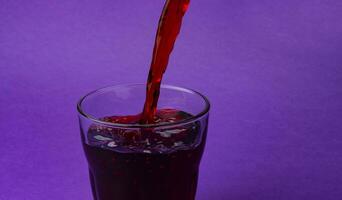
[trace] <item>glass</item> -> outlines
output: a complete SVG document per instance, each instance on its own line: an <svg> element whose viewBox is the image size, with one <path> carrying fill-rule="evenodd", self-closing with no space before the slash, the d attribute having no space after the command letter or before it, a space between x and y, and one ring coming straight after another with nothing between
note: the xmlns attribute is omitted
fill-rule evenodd
<svg viewBox="0 0 342 200"><path fill-rule="evenodd" d="M195 200L199 166L205 145L206 139L210 104L206 97L195 91L174 86L162 85L157 110L170 108L187 113L186 117L178 121L171 121L154 124L129 124L108 122L106 117L113 116L133 116L141 112L145 97L145 85L141 84L133 85L120 85L103 88L89 93L80 100L77 106L83 147L88 163L90 179L94 200Z"/></svg>

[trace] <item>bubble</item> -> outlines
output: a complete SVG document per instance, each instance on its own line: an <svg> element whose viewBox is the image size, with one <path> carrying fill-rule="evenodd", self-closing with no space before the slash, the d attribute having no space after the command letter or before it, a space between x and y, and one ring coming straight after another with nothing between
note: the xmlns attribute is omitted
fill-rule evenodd
<svg viewBox="0 0 342 200"><path fill-rule="evenodd" d="M159 134L163 137L168 138L172 136L174 134L178 134L183 132L187 130L188 129L173 129L171 130L167 130L159 131L155 132Z"/></svg>
<svg viewBox="0 0 342 200"><path fill-rule="evenodd" d="M143 150L144 154L145 153L151 154L152 152L149 150Z"/></svg>
<svg viewBox="0 0 342 200"><path fill-rule="evenodd" d="M175 142L174 145L176 147L178 147L184 144L182 141L177 141L179 142Z"/></svg>
<svg viewBox="0 0 342 200"><path fill-rule="evenodd" d="M150 142L148 138L145 140L146 145L150 145Z"/></svg>
<svg viewBox="0 0 342 200"><path fill-rule="evenodd" d="M106 145L109 147L113 148L119 146L114 142L116 141L111 141L113 142L110 142Z"/></svg>
<svg viewBox="0 0 342 200"><path fill-rule="evenodd" d="M101 135L97 135L93 137L96 139L102 141L112 141L112 139L107 137L105 137Z"/></svg>

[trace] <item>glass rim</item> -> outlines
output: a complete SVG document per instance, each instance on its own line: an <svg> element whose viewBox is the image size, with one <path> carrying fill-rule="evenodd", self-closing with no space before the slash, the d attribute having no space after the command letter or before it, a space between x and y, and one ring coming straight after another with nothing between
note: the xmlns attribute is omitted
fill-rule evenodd
<svg viewBox="0 0 342 200"><path fill-rule="evenodd" d="M209 113L210 107L210 102L208 98L204 95L194 90L182 87L165 84L161 84L161 89L169 89L180 92L184 92L195 95L199 96L203 100L205 104L203 109L195 115L192 116L186 119L175 122L168 122L152 124L133 124L117 123L107 122L103 120L97 118L85 112L82 108L82 104L86 98L98 93L100 93L109 89L113 89L117 87L128 87L141 86L145 86L145 84L119 84L113 85L103 87L92 91L88 93L82 97L80 99L77 103L77 108L78 114L95 123L116 128L124 128L128 129L133 128L170 128L185 125L194 122Z"/></svg>

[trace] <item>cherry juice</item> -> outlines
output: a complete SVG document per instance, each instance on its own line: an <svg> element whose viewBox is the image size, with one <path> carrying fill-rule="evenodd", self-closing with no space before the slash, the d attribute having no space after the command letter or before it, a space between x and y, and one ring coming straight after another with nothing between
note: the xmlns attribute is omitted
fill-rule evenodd
<svg viewBox="0 0 342 200"><path fill-rule="evenodd" d="M195 198L199 166L205 144L206 130L201 130L200 124L195 122L174 128L161 130L152 128L125 130L100 126L92 126L87 133L88 142L85 142L85 137L83 137L83 145L89 165L89 171L94 200L194 200ZM167 109L168 110L158 110L156 119L163 121L180 120L189 116L189 114L179 111ZM109 122L123 122L135 124L140 118L136 116L130 116L126 117L111 117L104 120Z"/></svg>
<svg viewBox="0 0 342 200"><path fill-rule="evenodd" d="M172 109L157 109L159 95L162 78L168 64L169 58L180 30L183 17L187 10L190 0L166 0L164 8L159 22L146 89L146 97L144 107L141 114L129 116L110 116L104 117L100 120L116 124L142 124L147 126L136 128L124 128L94 124L86 131L82 130L83 147L89 164L89 171L94 200L195 200L199 165L205 145L206 135L206 126L201 126L200 122L181 123L194 116L183 111ZM179 122L178 126L165 126L161 124Z"/></svg>

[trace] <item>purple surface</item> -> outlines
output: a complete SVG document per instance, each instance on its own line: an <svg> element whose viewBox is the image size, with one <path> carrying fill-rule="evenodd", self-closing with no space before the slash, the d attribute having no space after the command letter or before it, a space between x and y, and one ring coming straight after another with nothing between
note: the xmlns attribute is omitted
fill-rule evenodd
<svg viewBox="0 0 342 200"><path fill-rule="evenodd" d="M318 200L339 200L342 195L342 67L342 4L340 0L286 0L282 1L266 0L253 1L237 0L193 0L169 67L164 82L196 89L207 95L211 99L212 107L208 143L201 167L197 200L275 200L300 200L305 199ZM75 105L80 96L91 90L110 84L145 82L149 66L157 22L163 5L163 0L78 1L74 0L56 1L18 0L14 1L0 0L0 196L1 200L33 200L50 199L91 200L86 163L81 147Z"/></svg>

